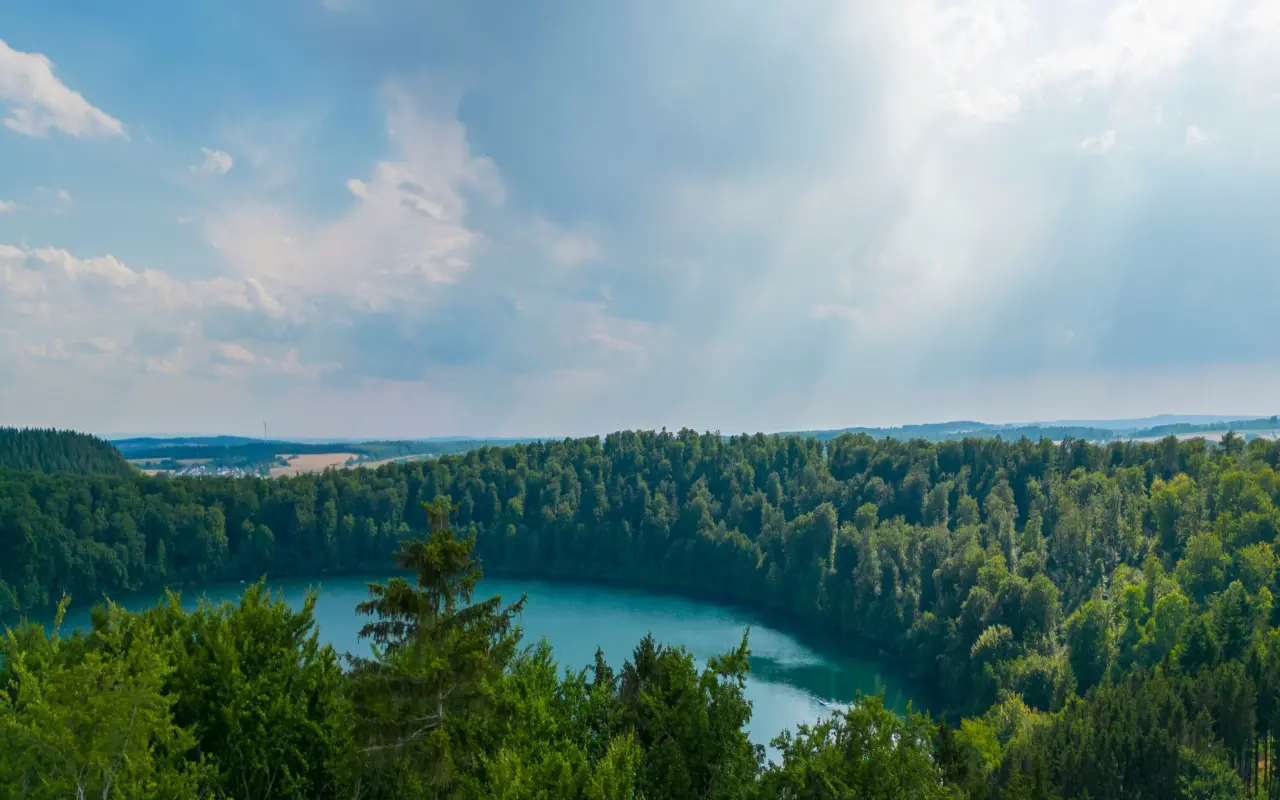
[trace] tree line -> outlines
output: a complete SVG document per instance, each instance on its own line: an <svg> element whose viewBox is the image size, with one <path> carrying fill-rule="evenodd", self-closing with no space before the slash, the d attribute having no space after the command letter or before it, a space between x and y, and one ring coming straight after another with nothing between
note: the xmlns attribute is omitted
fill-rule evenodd
<svg viewBox="0 0 1280 800"><path fill-rule="evenodd" d="M517 619L525 599L472 601L481 570L473 555L474 537L459 537L449 524L450 503L444 498L426 507L432 522L430 534L402 542L396 565L414 574L370 585L370 599L356 609L370 620L359 634L373 645L370 656L344 658L317 642L313 595L296 611L257 583L238 601L184 611L176 595L137 615L112 604L95 607L90 630L66 636L59 630L66 603L61 603L51 632L35 624L18 625L0 641L0 797L243 798L455 798L629 800L643 798L760 798L830 796L944 798L956 796L932 755L933 728L927 719L911 712L899 718L874 697L817 725L777 738L781 758L771 764L745 734L752 708L742 695L749 654L747 632L740 646L698 668L686 649L666 647L646 636L618 672L598 652L592 666L560 671L546 641L522 647Z"/></svg>
<svg viewBox="0 0 1280 800"><path fill-rule="evenodd" d="M458 506L454 518L488 571L622 581L753 606L821 624L837 634L870 639L897 656L905 672L938 689L940 726L920 720L915 735L946 788L971 797L1225 797L1277 793L1274 769L1280 675L1275 540L1280 523L1280 444L1264 441L1113 443L977 440L931 444L848 435L832 440L662 431L491 448L426 462L271 481L4 473L0 478L0 604L20 610L75 596L224 578L386 569L387 553L428 525L422 503L442 495ZM793 734L789 747L814 775L841 760L822 747L848 738L840 721Z"/></svg>
<svg viewBox="0 0 1280 800"><path fill-rule="evenodd" d="M0 467L16 470L37 470L47 472L70 472L82 474L128 474L131 468L118 451L107 442L87 434L49 429L0 427Z"/></svg>

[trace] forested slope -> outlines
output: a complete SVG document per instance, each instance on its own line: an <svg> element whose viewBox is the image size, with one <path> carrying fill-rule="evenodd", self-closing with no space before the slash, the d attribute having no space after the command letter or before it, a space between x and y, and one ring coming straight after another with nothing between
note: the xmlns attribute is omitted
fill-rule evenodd
<svg viewBox="0 0 1280 800"><path fill-rule="evenodd" d="M950 721L972 717L936 737L950 781L976 796L998 791L1004 796L1174 797L1186 785L1229 786L1231 781L1268 789L1280 691L1280 613L1275 607L1280 445L1264 441L1116 443L1107 446L978 440L931 444L844 436L830 442L771 436L723 437L683 430L490 448L428 462L275 481L0 473L0 602L26 609L68 592L80 596L176 581L385 568L396 541L425 524L419 503L443 493L458 502L457 524L473 532L487 570L623 580L775 610L875 641L899 656L905 670L941 689Z"/></svg>
<svg viewBox="0 0 1280 800"><path fill-rule="evenodd" d="M0 427L0 467L18 470L37 470L47 472L70 472L82 474L128 474L131 470L128 464L111 444L99 438L77 432L42 429Z"/></svg>
<svg viewBox="0 0 1280 800"><path fill-rule="evenodd" d="M973 750L963 737L948 737L946 761L935 749L936 728L919 714L895 715L876 696L775 740L778 762L769 764L746 732L752 709L742 690L749 667L749 633L738 646L698 667L687 650L644 638L616 671L598 650L593 665L562 671L545 642L525 646L515 625L525 600L471 599L481 569L473 556L474 537L460 537L448 526L449 504L442 498L430 506L431 531L403 542L395 564L414 575L370 586L370 599L355 609L367 619L359 635L376 645L366 656L344 658L318 642L311 595L302 609L292 609L254 584L239 601L185 612L175 596L137 615L111 605L94 609L91 630L67 636L28 623L0 638L0 799L25 800L64 798L274 798L368 800L550 800L641 800L659 798L770 800L786 797L847 797L926 800L960 798L963 789L945 778L944 763L962 763Z"/></svg>

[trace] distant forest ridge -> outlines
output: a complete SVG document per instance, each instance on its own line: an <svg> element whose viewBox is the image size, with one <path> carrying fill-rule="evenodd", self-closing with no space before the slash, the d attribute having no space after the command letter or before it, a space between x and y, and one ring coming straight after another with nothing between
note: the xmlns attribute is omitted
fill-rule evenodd
<svg viewBox="0 0 1280 800"><path fill-rule="evenodd" d="M1069 438L1097 442L1231 431L1241 433L1280 432L1280 419L1276 415L1253 418L1161 415L1143 420L1096 420L1063 422L991 423L976 421L955 421L888 427L857 426L848 428L783 431L778 435L811 437L826 441L847 433L902 440L922 439L933 442L995 437L1063 440ZM272 452L326 453L341 449L377 457L418 454L438 454L462 452L484 446L501 446L559 440L567 437L440 437L386 440L341 439L269 439L222 435L186 437L133 437L108 440L130 459L172 457L176 448L183 450L182 458L199 458ZM1139 423L1166 419L1171 421L1153 425Z"/></svg>
<svg viewBox="0 0 1280 800"><path fill-rule="evenodd" d="M1107 426L1106 420L1089 425L1056 425L1048 423L1013 424L995 424L972 421L957 421L881 428L875 427L855 427L839 429L793 431L782 434L816 438L826 442L845 434L866 434L878 439L889 438L900 440L920 439L932 442L957 441L969 438L997 438L1015 440L1025 437L1034 441L1046 438L1057 442L1068 438L1094 442L1163 438L1170 435L1183 436L1218 433L1232 430L1248 438L1259 435L1275 438L1280 431L1280 418L1274 416L1245 419L1226 419L1204 422L1176 422L1145 427L1117 428Z"/></svg>
<svg viewBox="0 0 1280 800"><path fill-rule="evenodd" d="M290 460L300 457L336 454L342 456L337 465L375 465L394 460L410 460L464 452L499 442L491 440L419 441L372 441L323 444L251 439L232 436L164 438L144 437L111 442L87 433L50 429L0 427L0 469L33 470L51 473L106 474L127 475L139 466L172 474L197 464L209 474L240 475L275 475L272 469L287 468Z"/></svg>
<svg viewBox="0 0 1280 800"><path fill-rule="evenodd" d="M0 427L0 467L86 474L125 474L135 466L159 467L164 470L190 469L193 462L204 462L206 468L239 468L266 475L295 457L337 453L349 455L346 465L375 465L392 460L409 460L463 453L487 447L499 447L555 440L551 438L475 438L398 440L308 441L268 440L237 436L138 437L109 441L87 434L55 430ZM864 434L876 439L922 440L934 443L972 439L1082 440L1092 442L1157 439L1172 435L1187 438L1203 435L1210 439L1231 429L1247 441L1254 438L1280 439L1280 421L1277 416L1215 420L1207 417L1154 417L1176 421L1143 427L1117 428L1114 422L1092 420L1078 426L1048 423L996 424L973 421L959 421L890 427L853 427L840 429L796 431L779 434L830 441L844 434Z"/></svg>
<svg viewBox="0 0 1280 800"><path fill-rule="evenodd" d="M465 439L442 441L372 441L319 443L278 440L249 439L241 437L218 436L166 439L145 437L110 442L129 460L168 458L195 459L213 459L236 458L251 459L283 453L299 455L332 453L339 450L361 454L373 459L381 459L412 455L456 453L470 450L492 443L491 440L475 440Z"/></svg>
<svg viewBox="0 0 1280 800"><path fill-rule="evenodd" d="M88 434L46 429L0 427L0 468L49 472L68 472L82 474L128 474L132 468L110 443Z"/></svg>

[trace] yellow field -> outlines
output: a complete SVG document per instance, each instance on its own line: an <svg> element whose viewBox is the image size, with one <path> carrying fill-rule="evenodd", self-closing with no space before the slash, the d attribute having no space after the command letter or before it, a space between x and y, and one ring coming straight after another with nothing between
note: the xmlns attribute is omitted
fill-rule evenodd
<svg viewBox="0 0 1280 800"><path fill-rule="evenodd" d="M154 464L159 464L166 460L162 458L148 458L144 459L130 459L129 463L135 466L142 468L146 471ZM205 458L198 458L194 459L178 459L176 463L186 466L197 465L209 463L213 459Z"/></svg>
<svg viewBox="0 0 1280 800"><path fill-rule="evenodd" d="M344 467L349 459L356 458L356 454L348 452L335 453L313 454L290 456L284 456L289 462L288 466L271 467L270 476L275 477L321 472L329 468L339 468Z"/></svg>

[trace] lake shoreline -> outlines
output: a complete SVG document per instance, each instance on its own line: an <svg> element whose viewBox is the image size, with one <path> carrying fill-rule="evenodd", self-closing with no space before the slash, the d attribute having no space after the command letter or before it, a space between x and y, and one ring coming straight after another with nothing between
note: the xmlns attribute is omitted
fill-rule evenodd
<svg viewBox="0 0 1280 800"><path fill-rule="evenodd" d="M654 587L639 581L601 576L586 576L491 568L484 572L485 579L508 581L526 581L552 585L604 588L653 597L675 599L719 607L749 618L748 625L756 623L784 632L817 651L875 664L894 673L896 682L909 689L911 695L923 702L915 710L940 721L944 716L937 690L927 682L912 678L901 655L887 650L879 643L858 634L845 634L790 613L762 608L717 597L711 594L666 587ZM169 590L183 597L234 590L237 596L247 587L265 578L268 589L274 589L273 581L286 581L296 583L311 582L310 588L322 588L326 579L367 579L365 583L380 582L397 575L411 578L413 573L391 570L384 574L376 570L360 569L305 574L267 573L253 580L222 580L206 583L191 582L144 588L114 596L103 594L93 601L72 602L67 611L84 611L109 599L117 602L153 594L158 604ZM57 603L39 608L10 613L0 617L0 631L24 619L51 618Z"/></svg>
<svg viewBox="0 0 1280 800"><path fill-rule="evenodd" d="M901 654L886 650L880 643L859 634L844 634L796 615L726 600L713 595L664 587L654 587L641 582L621 578L593 577L528 572L498 568L485 572L485 576L509 581L526 580L550 584L594 586L714 605L754 618L764 625L787 632L798 640L814 648L898 669L897 681L911 688L913 695L927 701L925 706L931 709L939 706L937 690L926 683L910 677ZM930 715L936 720L942 717L930 710ZM859 649L860 644L870 649Z"/></svg>

